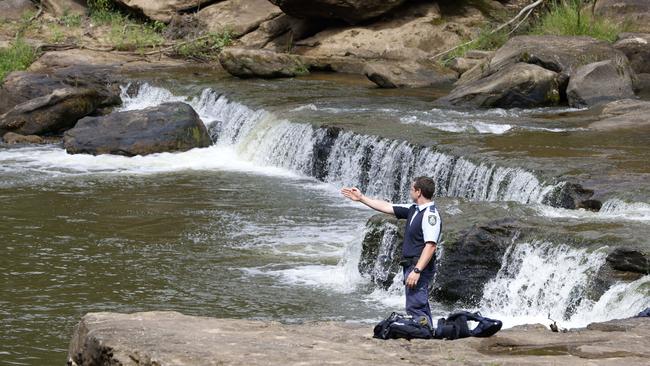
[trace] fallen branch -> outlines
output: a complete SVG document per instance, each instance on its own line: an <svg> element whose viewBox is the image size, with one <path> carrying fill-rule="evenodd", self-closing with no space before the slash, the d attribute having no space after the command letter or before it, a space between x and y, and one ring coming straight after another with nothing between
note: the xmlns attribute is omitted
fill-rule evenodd
<svg viewBox="0 0 650 366"><path fill-rule="evenodd" d="M502 24L496 28L487 33L489 35L493 34L501 30L516 21L525 14L526 14L524 18L525 20L535 8L544 2L544 0L537 0L525 7L514 17L505 23ZM457 49L466 46L476 41L471 39L471 41L465 42L443 52L441 52L431 57L432 60L449 53ZM516 29L523 21L514 28Z"/></svg>

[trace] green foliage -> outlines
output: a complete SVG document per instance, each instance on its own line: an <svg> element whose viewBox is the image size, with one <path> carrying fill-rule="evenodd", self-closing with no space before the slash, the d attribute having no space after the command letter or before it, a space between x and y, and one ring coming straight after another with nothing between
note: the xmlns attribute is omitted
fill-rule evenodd
<svg viewBox="0 0 650 366"><path fill-rule="evenodd" d="M80 14L77 14L65 12L63 16L60 19L60 23L69 28L76 27L80 27L82 18Z"/></svg>
<svg viewBox="0 0 650 366"><path fill-rule="evenodd" d="M551 4L549 10L541 16L537 23L531 28L531 34L542 35L581 36L587 36L611 42L615 41L619 33L626 31L626 27L618 25L603 18L590 13L589 8L585 8L586 1L582 0L569 0L567 1L556 1Z"/></svg>
<svg viewBox="0 0 650 366"><path fill-rule="evenodd" d="M88 0L87 2L91 19L96 23L100 25L105 24L111 24L117 21L121 21L126 17L118 11L111 0Z"/></svg>
<svg viewBox="0 0 650 366"><path fill-rule="evenodd" d="M464 56L469 50L494 50L506 43L509 38L508 32L506 29L491 33L491 28L483 28L480 32L477 38L473 40L473 41L462 46L445 55L443 59L443 63L446 64L454 58Z"/></svg>
<svg viewBox="0 0 650 366"><path fill-rule="evenodd" d="M52 27L51 31L50 42L53 43L58 43L62 42L65 38L65 36L62 30L58 27Z"/></svg>
<svg viewBox="0 0 650 366"><path fill-rule="evenodd" d="M111 29L109 38L111 42L117 50L124 51L138 51L142 52L147 48L159 47L165 43L165 39L156 29L153 25L147 24L141 24L131 21L127 18L124 18L120 21L114 21L111 25Z"/></svg>
<svg viewBox="0 0 650 366"><path fill-rule="evenodd" d="M30 66L34 62L37 57L37 53L35 49L21 39L17 39L12 43L11 47L4 49L0 49L0 81L4 80L5 76L12 71L23 70Z"/></svg>
<svg viewBox="0 0 650 366"><path fill-rule="evenodd" d="M188 58L192 58L200 60L208 60L212 59L225 47L231 44L233 40L232 32L228 31L225 31L221 33L211 33L207 36L194 41L181 44L175 48L175 53L180 56Z"/></svg>

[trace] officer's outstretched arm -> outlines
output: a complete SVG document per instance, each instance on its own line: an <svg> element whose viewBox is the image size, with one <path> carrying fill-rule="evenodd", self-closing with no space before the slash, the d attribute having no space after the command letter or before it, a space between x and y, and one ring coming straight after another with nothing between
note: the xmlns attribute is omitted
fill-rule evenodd
<svg viewBox="0 0 650 366"><path fill-rule="evenodd" d="M341 189L341 193L347 198L351 199L351 200L360 202L364 204L369 207L381 212L388 214L394 214L393 206L391 203L381 200L370 198L364 195L358 188L354 187L345 187Z"/></svg>

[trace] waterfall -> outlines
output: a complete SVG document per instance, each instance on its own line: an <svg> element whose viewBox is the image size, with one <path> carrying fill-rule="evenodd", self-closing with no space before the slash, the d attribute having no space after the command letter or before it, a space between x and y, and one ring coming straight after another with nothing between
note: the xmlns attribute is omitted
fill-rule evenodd
<svg viewBox="0 0 650 366"><path fill-rule="evenodd" d="M590 252L584 249L576 249L568 246L536 241L536 242L513 244L505 253L501 268L496 277L486 284L479 309L486 315L504 320L507 325L536 322L549 324L548 315L564 327L582 327L592 322L603 321L614 318L623 318L632 316L650 305L650 276L646 276L634 282L615 284L597 299L590 299L589 292L598 271L605 262L606 253L599 251Z"/></svg>
<svg viewBox="0 0 650 366"><path fill-rule="evenodd" d="M258 164L282 167L336 185L348 185L357 186L369 195L394 201L408 201L408 192L411 181L416 176L425 175L433 177L437 184L436 196L464 197L471 200L506 201L517 201L523 203L541 203L562 184L544 184L532 172L519 168L504 167L486 162L475 162L468 159L406 142L333 129L314 127L307 124L278 119L275 115L262 109L254 109L233 101L211 89L204 89L200 96L191 99L185 98L196 110L208 127L213 139L219 145L232 145L245 158ZM129 96L123 87L124 109L136 109L182 99L161 88L143 84L136 96Z"/></svg>

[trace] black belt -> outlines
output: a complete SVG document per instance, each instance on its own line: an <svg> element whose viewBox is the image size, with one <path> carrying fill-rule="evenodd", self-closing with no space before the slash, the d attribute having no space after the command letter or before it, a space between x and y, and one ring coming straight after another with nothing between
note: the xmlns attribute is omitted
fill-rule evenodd
<svg viewBox="0 0 650 366"><path fill-rule="evenodd" d="M405 257L400 261L400 265L403 267L409 267L413 265L416 265L419 260L419 257Z"/></svg>

